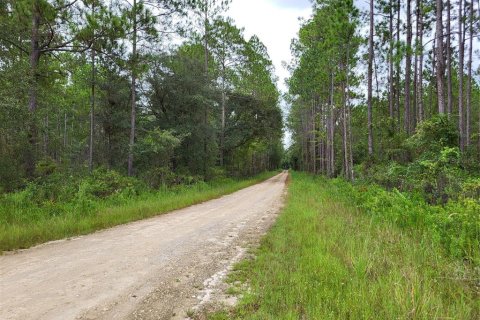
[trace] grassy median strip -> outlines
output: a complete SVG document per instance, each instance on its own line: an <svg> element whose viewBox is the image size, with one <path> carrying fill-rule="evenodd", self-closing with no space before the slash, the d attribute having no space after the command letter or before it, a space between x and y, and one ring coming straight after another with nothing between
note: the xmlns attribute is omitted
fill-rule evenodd
<svg viewBox="0 0 480 320"><path fill-rule="evenodd" d="M87 208L75 204L64 206L64 210L57 212L41 208L22 205L22 203L6 206L0 206L0 252L17 249L27 248L45 242L89 233L133 221L143 219L220 197L265 180L273 176L279 172L267 172L252 178L242 180L224 179L207 183L198 183L187 186L180 186L173 188L165 188L155 192L150 192L136 196L128 197L114 197L86 203Z"/></svg>
<svg viewBox="0 0 480 320"><path fill-rule="evenodd" d="M253 259L244 261L237 265L229 279L243 290L243 296L235 309L206 315L211 319L480 319L479 273L473 266L445 254L445 250L431 237L400 228L392 222L371 217L347 202L345 197L338 197L338 186L325 179L293 172L286 206L275 225L262 242Z"/></svg>

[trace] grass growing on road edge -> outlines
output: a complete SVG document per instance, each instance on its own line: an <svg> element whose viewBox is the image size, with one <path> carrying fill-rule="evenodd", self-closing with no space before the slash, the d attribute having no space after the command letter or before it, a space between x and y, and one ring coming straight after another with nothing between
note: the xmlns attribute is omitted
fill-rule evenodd
<svg viewBox="0 0 480 320"><path fill-rule="evenodd" d="M427 234L416 233L399 227L394 222L373 218L337 195L350 192L348 188L342 189L342 184L293 172L286 206L275 225L263 240L254 259L241 261L230 276L232 282L247 281L249 288L234 309L208 315L212 319L480 319L480 286L478 274L471 265L447 255L442 245Z"/></svg>
<svg viewBox="0 0 480 320"><path fill-rule="evenodd" d="M38 207L25 206L20 203L14 206L0 207L0 252L10 250L27 248L37 244L78 235L82 235L129 222L146 218L217 198L263 181L279 173L277 172L266 172L252 178L242 180L224 179L207 183L202 182L187 186L181 186L173 188L166 188L136 196L128 197L117 196L88 203L88 210L76 205L66 206L66 209L58 214L52 215ZM4 224L2 219L9 222Z"/></svg>

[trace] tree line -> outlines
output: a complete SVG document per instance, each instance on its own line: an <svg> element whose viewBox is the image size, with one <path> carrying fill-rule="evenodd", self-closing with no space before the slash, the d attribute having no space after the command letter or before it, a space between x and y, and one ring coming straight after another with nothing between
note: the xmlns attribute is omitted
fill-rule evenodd
<svg viewBox="0 0 480 320"><path fill-rule="evenodd" d="M143 178L154 186L166 176L175 173L209 179L217 175L248 175L278 167L282 156L282 118L273 67L265 46L256 35L246 40L241 28L237 27L231 19L224 16L229 1L199 0L2 0L0 4L0 162L0 190L12 191L41 176L54 172L86 174L100 167Z"/></svg>
<svg viewBox="0 0 480 320"><path fill-rule="evenodd" d="M350 181L358 177L368 177L387 186L410 189L421 186L427 194L433 189L445 190L450 182L480 174L480 111L479 54L480 7L478 1L383 0L370 2L365 6L350 0L318 0L313 3L313 16L303 22L297 37L292 43L293 60L290 64L291 76L288 80L289 90L288 98L292 106L288 121L293 137L288 160L293 167L330 176L343 176ZM450 169L456 172L449 175Z"/></svg>

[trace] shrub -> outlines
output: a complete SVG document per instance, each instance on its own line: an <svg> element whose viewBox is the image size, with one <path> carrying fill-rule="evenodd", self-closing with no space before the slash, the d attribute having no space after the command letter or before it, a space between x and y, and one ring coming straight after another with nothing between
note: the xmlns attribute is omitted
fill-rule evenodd
<svg viewBox="0 0 480 320"><path fill-rule="evenodd" d="M430 205L417 193L411 193L401 192L395 189L388 191L377 185L361 183L354 186L340 179L331 181L338 196L344 200L351 203L376 219L390 221L402 228L417 230L429 235L436 241L441 243L448 255L457 258L462 258L470 261L475 265L480 265L480 202L468 197L458 200L450 200L444 205ZM473 190L478 190L478 179L474 179L471 185L466 186L467 190L472 186Z"/></svg>
<svg viewBox="0 0 480 320"><path fill-rule="evenodd" d="M93 173L85 178L80 182L78 195L83 197L106 198L115 194L117 194L129 188L131 193L138 194L143 189L145 188L140 181L134 178L123 176L116 171L100 168L93 171Z"/></svg>

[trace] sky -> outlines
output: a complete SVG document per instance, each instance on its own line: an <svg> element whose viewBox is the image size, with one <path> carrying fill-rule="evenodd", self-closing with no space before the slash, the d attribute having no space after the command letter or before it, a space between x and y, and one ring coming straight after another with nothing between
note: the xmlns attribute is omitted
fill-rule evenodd
<svg viewBox="0 0 480 320"><path fill-rule="evenodd" d="M300 23L299 18L307 18L312 14L310 0L233 0L226 14L235 20L237 26L245 29L245 35L248 39L253 35L257 35L266 46L271 59L274 65L276 74L279 79L278 84L279 88L282 92L286 92L287 88L285 84L285 79L289 77L289 72L282 66L282 62L289 63L291 59L290 46L292 39L295 38L300 28ZM287 148L291 143L291 134L287 131L284 136L284 144ZM288 107L282 102L282 108L286 116Z"/></svg>
<svg viewBox="0 0 480 320"><path fill-rule="evenodd" d="M291 40L296 36L300 26L299 17L307 18L312 14L311 5L309 0L233 0L227 13L227 15L234 19L238 27L244 27L247 39L255 34L266 45L271 59L275 67L276 74L279 79L278 85L282 92L286 92L285 80L289 75L288 71L282 66L282 61L289 62L291 58L290 49Z"/></svg>

